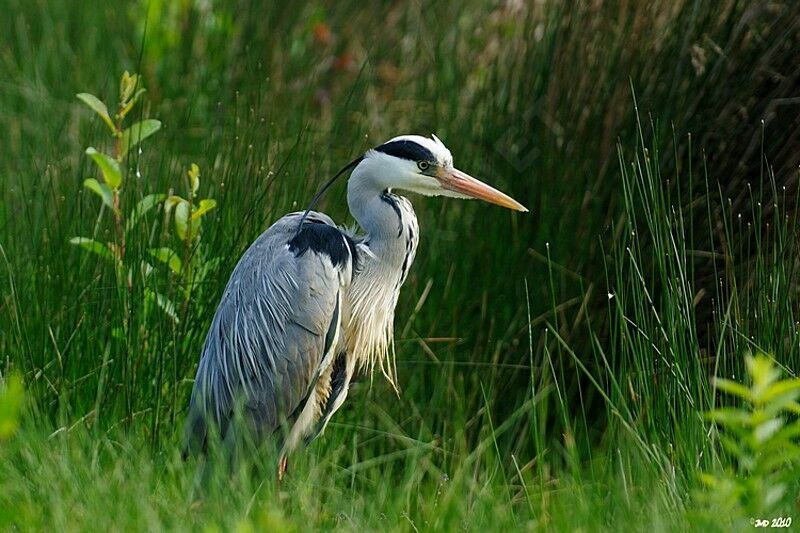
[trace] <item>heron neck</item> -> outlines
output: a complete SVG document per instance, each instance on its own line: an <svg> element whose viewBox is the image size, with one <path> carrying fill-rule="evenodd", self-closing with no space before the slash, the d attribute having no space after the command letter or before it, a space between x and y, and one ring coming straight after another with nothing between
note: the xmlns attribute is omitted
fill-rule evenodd
<svg viewBox="0 0 800 533"><path fill-rule="evenodd" d="M348 300L350 304L349 329L352 333L350 351L358 358L360 367L371 369L378 367L391 383L395 384L395 366L393 358L392 337L394 318L394 310L399 292L415 256L419 233L415 214L409 201L388 192L388 184L381 179L380 168L370 168L371 161L367 159L354 169L348 182L348 204L352 214L366 235L359 245L366 248L359 259L360 266L348 291Z"/></svg>
<svg viewBox="0 0 800 533"><path fill-rule="evenodd" d="M409 209L401 204L395 196L391 195L379 179L376 179L357 167L348 181L348 205L351 212L358 224L367 235L367 239L373 251L387 255L394 255L393 251L404 256L406 251L405 240L400 238L403 232L404 213L400 212ZM408 214L413 216L413 212Z"/></svg>

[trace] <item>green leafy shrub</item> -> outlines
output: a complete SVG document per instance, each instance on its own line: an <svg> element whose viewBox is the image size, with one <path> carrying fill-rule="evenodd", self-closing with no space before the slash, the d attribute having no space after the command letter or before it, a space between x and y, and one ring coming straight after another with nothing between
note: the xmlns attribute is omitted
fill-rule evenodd
<svg viewBox="0 0 800 533"><path fill-rule="evenodd" d="M770 357L762 354L746 357L746 368L752 384L748 387L732 380L717 378L715 384L717 388L735 397L743 403L742 407L723 407L710 411L706 416L720 429L719 440L731 460L731 466L716 474L703 473L700 480L711 490L701 496L732 512L731 516L764 517L776 512L792 497L788 487L800 477L800 423L796 416L800 411L800 378L780 379L781 373Z"/></svg>
<svg viewBox="0 0 800 533"><path fill-rule="evenodd" d="M21 376L15 373L12 373L4 379L0 378L0 444L4 440L11 438L16 432L19 426L19 422L21 415L24 398L24 388Z"/></svg>
<svg viewBox="0 0 800 533"><path fill-rule="evenodd" d="M183 286L184 302L188 302L193 288L204 279L205 275L213 268L217 261L207 261L205 250L198 247L197 253L192 253L200 238L202 217L216 207L216 201L212 199L197 199L197 195L200 185L200 169L194 162L186 174L188 178L188 199L172 194L165 200L165 209L168 214L172 214L176 234L182 242L182 259L179 254L167 246L149 250L150 254L169 267L172 272L181 278Z"/></svg>
<svg viewBox="0 0 800 533"><path fill-rule="evenodd" d="M114 217L115 241L99 242L93 237L73 237L70 242L114 265L119 288L127 288L128 293L133 290L133 277L138 269L146 280L155 267L143 260L140 265L126 266L125 256L128 243L136 226L148 212L163 202L167 214L172 213L176 233L182 244L182 254L167 246L149 247L149 256L167 266L183 287L183 303L187 304L193 286L209 271L209 263L203 260L205 254L191 254L200 237L201 218L217 205L214 199L195 200L200 184L200 169L194 162L187 174L189 182L189 199L163 193L152 193L141 198L127 217L122 207L124 187L127 177L128 159L132 149L161 128L161 121L146 118L125 128L125 119L145 93L138 76L127 72L122 75L119 89L120 95L116 113L111 116L105 103L90 93L81 93L76 96L98 115L108 127L113 141L113 153L109 154L90 146L85 150L99 170L103 180L90 177L83 182L84 187L97 195L102 202L98 225L105 209L110 210ZM179 321L175 304L166 294L144 285L145 312L157 306L175 322ZM117 331L121 337L127 330L127 319Z"/></svg>

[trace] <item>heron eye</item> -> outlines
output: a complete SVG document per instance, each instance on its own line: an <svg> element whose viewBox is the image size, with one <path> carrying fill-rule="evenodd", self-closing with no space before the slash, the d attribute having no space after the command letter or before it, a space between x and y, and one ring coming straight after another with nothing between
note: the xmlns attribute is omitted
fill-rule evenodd
<svg viewBox="0 0 800 533"><path fill-rule="evenodd" d="M422 160L424 161L418 161L417 164L418 168L422 171L426 171L430 167L430 163L427 163L429 162Z"/></svg>

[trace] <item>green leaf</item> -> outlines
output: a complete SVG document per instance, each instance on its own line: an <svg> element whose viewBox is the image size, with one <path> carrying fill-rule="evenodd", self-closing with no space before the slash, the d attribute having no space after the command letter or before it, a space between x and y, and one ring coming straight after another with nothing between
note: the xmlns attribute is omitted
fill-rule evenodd
<svg viewBox="0 0 800 533"><path fill-rule="evenodd" d="M162 125L160 121L153 119L146 119L133 125L122 132L121 143L121 157L125 156L129 150L137 145L142 141L155 133L160 129Z"/></svg>
<svg viewBox="0 0 800 533"><path fill-rule="evenodd" d="M123 120L140 98L147 90L143 88L139 88L136 92L134 96L123 106L119 113L119 118Z"/></svg>
<svg viewBox="0 0 800 533"><path fill-rule="evenodd" d="M109 261L114 262L116 258L110 249L104 244L89 238L81 237L73 237L69 242L97 255Z"/></svg>
<svg viewBox="0 0 800 533"><path fill-rule="evenodd" d="M113 198L113 193L105 183L100 183L94 178L88 178L83 182L83 186L95 193L100 197L105 205L114 211L116 211Z"/></svg>
<svg viewBox="0 0 800 533"><path fill-rule="evenodd" d="M112 133L116 133L116 129L114 124L109 115L106 104L104 103L95 96L89 93L80 93L75 96L99 115L110 129Z"/></svg>
<svg viewBox="0 0 800 533"><path fill-rule="evenodd" d="M162 193L157 193L148 195L141 199L137 204L129 218L126 227L126 232L131 230L146 213L161 202L165 200L166 195Z"/></svg>
<svg viewBox="0 0 800 533"><path fill-rule="evenodd" d="M759 444L763 443L769 439L784 426L784 420L781 418L773 418L758 425L754 430L754 437Z"/></svg>
<svg viewBox="0 0 800 533"><path fill-rule="evenodd" d="M177 205L183 202L187 202L183 198L177 195L170 195L165 201L165 211L168 213Z"/></svg>
<svg viewBox="0 0 800 533"><path fill-rule="evenodd" d="M186 240L189 233L188 223L189 219L189 203L185 201L178 202L175 208L174 219L175 217L175 225L178 235L181 240Z"/></svg>
<svg viewBox="0 0 800 533"><path fill-rule="evenodd" d="M723 391L734 395L746 400L750 399L751 394L749 389L743 385L737 382L722 378L714 378L713 381L714 386Z"/></svg>
<svg viewBox="0 0 800 533"><path fill-rule="evenodd" d="M199 206L195 209L191 216L192 219L194 220L198 219L208 212L216 207L216 201L212 199L204 199L199 202Z"/></svg>
<svg viewBox="0 0 800 533"><path fill-rule="evenodd" d="M141 261L141 266L142 278L147 279L154 270L154 267L149 263L145 261Z"/></svg>
<svg viewBox="0 0 800 533"><path fill-rule="evenodd" d="M777 398L787 398L794 399L800 396L800 378L795 378L793 379L785 379L771 385L764 390L761 398L763 402L768 403L773 401Z"/></svg>
<svg viewBox="0 0 800 533"><path fill-rule="evenodd" d="M100 169L103 175L105 181L112 189L116 189L120 187L122 182L122 176L119 163L114 159L106 154L99 152L93 147L87 148L85 153L90 156Z"/></svg>
<svg viewBox="0 0 800 533"><path fill-rule="evenodd" d="M182 262L177 253L176 253L171 249L167 247L161 247L159 248L153 248L149 250L150 255L165 264L176 274L180 275L182 271Z"/></svg>
<svg viewBox="0 0 800 533"><path fill-rule="evenodd" d="M200 184L200 180L199 178L200 174L198 165L193 162L190 169L187 173L190 182L191 192L193 197L195 196L199 188Z"/></svg>
<svg viewBox="0 0 800 533"><path fill-rule="evenodd" d="M769 508L773 506L782 498L784 494L786 489L785 485L781 484L776 484L776 485L766 488L763 498L763 504L765 508Z"/></svg>
<svg viewBox="0 0 800 533"><path fill-rule="evenodd" d="M174 215L176 231L180 239L184 241L193 239L199 234L200 228L200 220L190 213L190 203L186 200L178 196L173 195L165 200L165 210L169 212L174 209ZM215 204L212 200L213 204L206 204L206 211L211 210Z"/></svg>
<svg viewBox="0 0 800 533"><path fill-rule="evenodd" d="M773 446L765 446L761 456L761 468L765 471L779 471L792 464L797 464L797 467L800 471L800 447L794 444L790 441L784 440L782 435L778 435L772 440Z"/></svg>
<svg viewBox="0 0 800 533"><path fill-rule="evenodd" d="M746 356L745 361L748 373L753 381L753 390L761 389L771 384L779 379L780 375L780 370L774 367L772 360L763 354L755 356ZM754 393L754 401L760 400Z"/></svg>
<svg viewBox="0 0 800 533"><path fill-rule="evenodd" d="M721 425L746 426L753 424L750 413L746 411L730 408L722 408L713 410L706 413L706 418Z"/></svg>
<svg viewBox="0 0 800 533"><path fill-rule="evenodd" d="M148 301L152 302L154 301L175 323L179 323L179 320L175 311L175 304L165 296L156 292L149 288L145 288L145 296Z"/></svg>
<svg viewBox="0 0 800 533"><path fill-rule="evenodd" d="M713 488L720 485L720 480L715 476L711 474L700 472L699 478L703 484L708 487Z"/></svg>
<svg viewBox="0 0 800 533"><path fill-rule="evenodd" d="M24 388L21 375L14 373L8 376L4 383L0 383L0 440L8 439L14 435L17 431L24 401Z"/></svg>
<svg viewBox="0 0 800 533"><path fill-rule="evenodd" d="M120 86L120 102L127 103L131 96L138 83L138 74L131 74L126 70L121 77Z"/></svg>
<svg viewBox="0 0 800 533"><path fill-rule="evenodd" d="M189 234L188 239L191 241L198 237L200 230L200 219L190 218L189 225Z"/></svg>
<svg viewBox="0 0 800 533"><path fill-rule="evenodd" d="M732 438L725 435L719 435L720 441L724 449L741 460L748 456L747 450L741 446L740 442L736 438Z"/></svg>

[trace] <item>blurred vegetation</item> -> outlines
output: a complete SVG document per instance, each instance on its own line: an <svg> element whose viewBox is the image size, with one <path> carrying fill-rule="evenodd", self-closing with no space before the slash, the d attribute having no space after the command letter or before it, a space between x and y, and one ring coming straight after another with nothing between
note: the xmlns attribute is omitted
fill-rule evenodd
<svg viewBox="0 0 800 533"><path fill-rule="evenodd" d="M731 380L717 379L714 383L716 387L738 398L748 405L748 409L738 408L719 408L708 413L708 418L725 430L720 440L724 448L735 460L736 471L730 469L721 476L706 474L702 479L712 490L710 495L722 501L714 502L733 513L741 512L760 517L776 514L775 504L782 500L790 482L800 479L800 423L794 415L800 414L800 379L779 379L782 373L766 355L746 357L747 370L752 383L750 388Z"/></svg>
<svg viewBox="0 0 800 533"><path fill-rule="evenodd" d="M710 472L733 464L703 415L719 402L712 378L744 375L746 353L761 351L794 376L800 362L797 322L797 186L800 151L799 8L790 0L544 2L386 3L270 3L247 0L142 0L123 4L0 0L0 123L0 376L22 375L27 402L18 435L0 443L0 524L35 527L189 528L191 524L340 527L351 529L611 527L634 523L662 529L732 525L733 514L717 522L691 514L698 469ZM322 181L356 155L396 134L435 132L451 148L458 166L508 192L532 210L523 217L480 204L412 197L422 230L421 248L398 305L396 329L401 398L379 379L358 382L325 435L299 456L282 494L246 473L217 497L193 507L188 496L192 473L175 452L203 337L236 258L259 233L286 211L302 208ZM74 97L87 92L106 102L119 100L118 78L125 71L138 72L148 92L131 113L130 121L158 120L162 129L126 156L119 215L128 219L142 200L185 183L187 162L196 162L205 179L176 193L218 201L204 217L202 240L186 239L190 261L200 257L204 275L189 284L166 265L145 283L148 290L183 301L179 320L149 311L146 287L120 298L117 273L67 241L76 234L119 245L114 217L98 218L96 193L82 185L96 170L84 147L102 143L109 126ZM128 266L156 259L150 251L175 246L166 204L157 203L125 237ZM340 222L351 223L340 185L319 206ZM800 490L795 481L771 508L790 514ZM129 319L122 342L115 332L121 315Z"/></svg>

